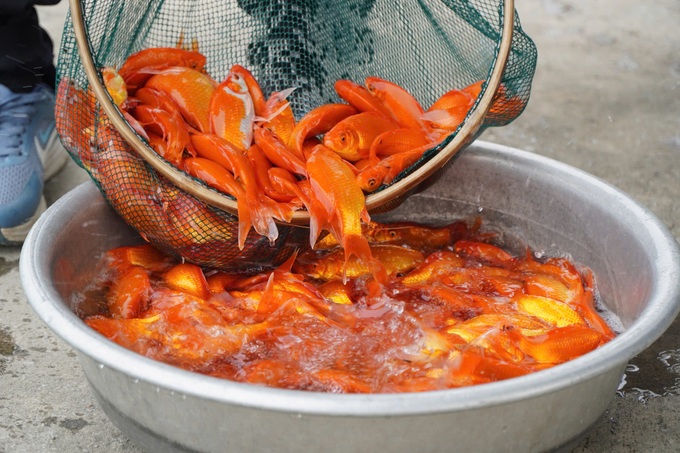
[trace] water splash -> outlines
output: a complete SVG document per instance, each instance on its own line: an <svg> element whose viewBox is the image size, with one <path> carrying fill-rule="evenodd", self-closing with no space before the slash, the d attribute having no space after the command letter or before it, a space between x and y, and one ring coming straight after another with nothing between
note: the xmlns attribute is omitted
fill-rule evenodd
<svg viewBox="0 0 680 453"><path fill-rule="evenodd" d="M653 378L658 381L658 388L653 389L645 388L635 384L645 382L646 375L650 374L645 366L641 368L637 365L633 363L629 363L625 370L620 384L617 390L618 394L623 397L632 397L637 398L640 402L645 403L651 399L668 396L680 396L680 349L670 349L659 352L655 358L656 362L657 368L653 374ZM659 368L664 370L663 376L658 376ZM653 383L651 379L647 383Z"/></svg>

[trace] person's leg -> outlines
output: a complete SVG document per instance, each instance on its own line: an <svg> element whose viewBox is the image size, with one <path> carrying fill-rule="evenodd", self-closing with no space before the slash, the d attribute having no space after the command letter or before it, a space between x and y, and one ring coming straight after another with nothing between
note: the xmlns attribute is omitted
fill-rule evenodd
<svg viewBox="0 0 680 453"><path fill-rule="evenodd" d="M57 4L58 0L27 1L22 0L0 0L0 244L21 244L34 222L45 209L45 200L42 193L45 180L57 172L63 165L67 157L60 143L55 130L54 109L54 68L52 43L48 35L39 25L34 4Z"/></svg>
<svg viewBox="0 0 680 453"><path fill-rule="evenodd" d="M60 0L39 0L35 1L21 0L0 0L0 83L9 88L14 92L30 92L36 84L43 83L54 89L55 68L53 60L53 44L48 34L40 27L37 14L34 5L50 5L57 4Z"/></svg>

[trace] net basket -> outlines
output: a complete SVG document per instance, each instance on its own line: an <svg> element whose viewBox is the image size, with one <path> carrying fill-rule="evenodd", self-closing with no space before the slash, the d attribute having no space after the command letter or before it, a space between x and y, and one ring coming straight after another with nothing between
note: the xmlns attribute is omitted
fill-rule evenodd
<svg viewBox="0 0 680 453"><path fill-rule="evenodd" d="M308 228L280 224L278 240L271 245L267 238L250 233L243 249L237 247L238 222L234 200L188 176L155 154L124 120L103 87L99 69L106 66L117 68L134 52L151 47L171 47L194 41L207 60L206 71L219 82L234 63L247 67L259 81L265 94L296 87L288 99L297 119L320 104L341 102L334 90L335 80L348 79L360 83L370 75L393 81L408 90L424 106L430 105L445 92L486 80L465 121L440 144L426 152L419 161L397 176L393 182L365 198L370 212L386 211L433 179L452 157L488 127L506 125L519 116L528 102L536 61L536 47L520 26L512 1L474 0L352 0L339 2L316 0L155 0L147 1L113 0L73 0L65 25L57 67L57 126L62 142L74 160L89 173L108 202L140 235L163 251L204 266L239 271L251 271L280 264L296 250L309 246ZM296 220L304 225L305 212Z"/></svg>

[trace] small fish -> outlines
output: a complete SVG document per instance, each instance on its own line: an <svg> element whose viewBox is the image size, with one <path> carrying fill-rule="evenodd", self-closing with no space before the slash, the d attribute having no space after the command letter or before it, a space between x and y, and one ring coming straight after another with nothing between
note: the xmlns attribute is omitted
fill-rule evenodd
<svg viewBox="0 0 680 453"><path fill-rule="evenodd" d="M121 108L128 98L128 93L126 83L116 70L110 67L104 67L102 70L102 78L108 93L111 97L113 102L117 107Z"/></svg>
<svg viewBox="0 0 680 453"><path fill-rule="evenodd" d="M260 116L265 116L265 106L266 100L263 91L258 82L251 72L241 65L235 64L230 68L230 72L240 75L245 82L253 104L255 115Z"/></svg>
<svg viewBox="0 0 680 453"><path fill-rule="evenodd" d="M419 266L401 278L401 283L408 285L421 285L433 281L441 276L461 268L464 264L464 260L460 256L453 252L442 250L433 253L427 256L424 262Z"/></svg>
<svg viewBox="0 0 680 453"><path fill-rule="evenodd" d="M129 56L120 68L118 72L125 80L128 86L134 88L143 86L152 75L170 67L184 67L192 69L199 72L203 72L206 62L206 57L196 51L167 47L169 48L152 48L144 49Z"/></svg>
<svg viewBox="0 0 680 453"><path fill-rule="evenodd" d="M169 112L156 107L152 107L147 105L138 105L131 114L149 133L153 133L162 137L166 144L162 157L177 167L181 166L182 160L185 150L193 148L187 127L179 112L175 110ZM190 154L195 154L192 150Z"/></svg>
<svg viewBox="0 0 680 453"><path fill-rule="evenodd" d="M476 99L469 93L462 90L454 89L449 91L436 100L428 110L420 117L430 123L431 127L452 131L456 129L464 120Z"/></svg>
<svg viewBox="0 0 680 453"><path fill-rule="evenodd" d="M239 73L231 71L216 89L210 101L208 118L211 132L228 141L244 152L251 146L253 138L253 128L255 113L253 102L245 80Z"/></svg>
<svg viewBox="0 0 680 453"><path fill-rule="evenodd" d="M209 299L211 294L206 278L201 268L195 264L187 263L181 263L174 266L166 272L163 276L164 281L170 288L182 291L204 300Z"/></svg>
<svg viewBox="0 0 680 453"><path fill-rule="evenodd" d="M304 156L302 150L304 141L309 138L326 133L342 120L359 112L354 107L344 104L325 104L308 112L295 126L288 141L288 145L299 157Z"/></svg>
<svg viewBox="0 0 680 453"><path fill-rule="evenodd" d="M384 132L376 137L370 147L369 154L370 158L380 158L385 157L425 146L432 143L426 132L419 129L404 128L400 128Z"/></svg>
<svg viewBox="0 0 680 453"><path fill-rule="evenodd" d="M354 290L354 286L352 282L345 284L340 280L330 280L319 286L319 290L327 300L329 300L333 303L341 305L352 305L353 301L352 297Z"/></svg>
<svg viewBox="0 0 680 453"><path fill-rule="evenodd" d="M378 77L367 77L365 83L368 91L380 101L390 113L392 118L403 128L422 129L429 132L429 127L421 118L424 112L423 108L420 104L410 93L400 86L394 83Z"/></svg>
<svg viewBox="0 0 680 453"><path fill-rule="evenodd" d="M116 269L120 272L126 271L133 267L140 267L153 272L161 272L169 269L170 265L174 260L169 256L149 244L118 247L107 252L106 257L112 267Z"/></svg>
<svg viewBox="0 0 680 453"><path fill-rule="evenodd" d="M146 83L145 87L163 92L174 101L185 120L193 127L202 132L209 132L209 120L208 116L211 99L216 89L216 83L207 74L185 67L172 67L152 76Z"/></svg>
<svg viewBox="0 0 680 453"><path fill-rule="evenodd" d="M516 298L515 301L517 308L520 312L533 316L557 327L564 327L570 325L578 324L585 325L585 321L575 310L565 303L547 297L523 295Z"/></svg>
<svg viewBox="0 0 680 453"><path fill-rule="evenodd" d="M360 112L373 112L381 114L387 118L392 118L389 110L369 91L364 87L352 81L342 79L335 82L334 87L339 97L354 107Z"/></svg>
<svg viewBox="0 0 680 453"><path fill-rule="evenodd" d="M251 163L259 189L264 192L265 195L276 201L283 202L291 201L295 197L295 193L283 193L276 190L272 184L269 174L269 170L273 168L281 168L279 167L273 167L271 163L266 157L259 146L254 144L247 150L246 155Z"/></svg>
<svg viewBox="0 0 680 453"><path fill-rule="evenodd" d="M408 222L395 222L391 223L372 223L367 233L375 242L402 245L408 244L411 247L419 249L424 248L439 248L451 243L452 237L452 230L449 226L441 227L433 227L425 225Z"/></svg>
<svg viewBox="0 0 680 453"><path fill-rule="evenodd" d="M342 278L343 274L349 278L356 278L370 273L371 269L354 255L345 263L344 250L336 250L319 257L315 252L309 252L300 256L295 265L295 271L316 279L327 281ZM376 245L370 246L372 256L383 265L387 274L391 276L408 272L424 261L424 255L419 251L395 245Z"/></svg>
<svg viewBox="0 0 680 453"><path fill-rule="evenodd" d="M282 142L280 138L270 130L265 128L256 126L254 129L253 136L255 142L260 148L271 163L301 176L307 176L307 171L305 163L301 157Z"/></svg>
<svg viewBox="0 0 680 453"><path fill-rule="evenodd" d="M266 101L261 114L258 114L265 123L266 127L275 133L284 143L288 143L295 127L296 123L292 108L286 98L293 92L295 88L291 88L278 92L272 93Z"/></svg>
<svg viewBox="0 0 680 453"><path fill-rule="evenodd" d="M603 342L604 338L602 334L586 326L576 324L563 327L558 327L542 335L526 337L518 333L514 334L518 339L517 343L522 351L533 358L538 362L542 364L555 364L562 363L585 354L595 349Z"/></svg>
<svg viewBox="0 0 680 453"><path fill-rule="evenodd" d="M403 171L408 168L420 159L425 152L430 148L430 144L422 147L412 149L388 156L380 160L374 165L368 167L361 171L356 177L357 183L362 190L366 192L372 192L379 188L382 184L389 184Z"/></svg>
<svg viewBox="0 0 680 453"><path fill-rule="evenodd" d="M398 129L398 126L391 120L378 113L372 112L366 112L353 115L346 118L337 123L334 127L325 134L323 140L324 145L338 154L343 158L351 162L355 162L363 158L368 157L371 146L376 138L383 133L391 130Z"/></svg>
<svg viewBox="0 0 680 453"><path fill-rule="evenodd" d="M484 242L463 240L459 240L454 245L454 250L458 253L464 256L468 256L492 265L502 267L516 263L517 259L509 253L499 247Z"/></svg>
<svg viewBox="0 0 680 453"><path fill-rule="evenodd" d="M198 158L185 158L182 163L184 170L191 175L203 181L209 186L221 191L234 197L237 202L238 218L239 222L238 239L239 249L243 250L248 233L252 225L252 216L250 207L248 204L244 187L240 184L228 170L222 166L209 159L197 157Z"/></svg>
<svg viewBox="0 0 680 453"><path fill-rule="evenodd" d="M356 184L354 174L339 156L322 145L317 145L312 152L307 162L307 169L312 190L311 206L307 207L310 213L310 244L314 244L322 230L326 229L334 235L345 251L345 263L353 255L357 256L363 263L370 267L373 274L379 282L385 282L387 278L386 272L380 263L372 257L368 242L362 233L361 221L369 222L370 218L366 209L364 195Z"/></svg>
<svg viewBox="0 0 680 453"><path fill-rule="evenodd" d="M109 312L113 318L121 318L126 319L138 317L148 306L151 289L150 279L147 270L138 266L132 266L129 270L120 276L113 284L106 298Z"/></svg>

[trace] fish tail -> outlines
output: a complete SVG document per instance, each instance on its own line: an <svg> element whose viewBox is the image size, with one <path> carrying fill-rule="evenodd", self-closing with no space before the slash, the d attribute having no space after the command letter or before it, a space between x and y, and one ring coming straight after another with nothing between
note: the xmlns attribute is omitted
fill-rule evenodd
<svg viewBox="0 0 680 453"><path fill-rule="evenodd" d="M250 211L245 200L237 199L238 225L238 245L240 250L244 250L246 239L252 225L252 220Z"/></svg>
<svg viewBox="0 0 680 453"><path fill-rule="evenodd" d="M349 260L352 255L356 256L370 271L374 278L381 284L386 284L388 277L387 272L380 261L374 258L367 239L362 235L348 235L344 237L343 244L345 255L345 262L343 266L343 283L346 283L346 270Z"/></svg>
<svg viewBox="0 0 680 453"><path fill-rule="evenodd" d="M271 211L267 206L257 200L253 197L246 197L249 201L249 205L252 210L252 224L257 233L268 238L270 243L274 243L278 237L278 230Z"/></svg>

